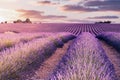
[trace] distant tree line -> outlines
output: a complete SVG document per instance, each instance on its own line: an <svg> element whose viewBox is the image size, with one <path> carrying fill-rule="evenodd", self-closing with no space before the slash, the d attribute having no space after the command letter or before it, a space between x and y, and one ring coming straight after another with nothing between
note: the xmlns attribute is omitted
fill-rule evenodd
<svg viewBox="0 0 120 80"><path fill-rule="evenodd" d="M15 20L17 21L13 21L13 23L32 23L32 21L28 18L24 21L22 21L21 19ZM7 24L9 22L5 21L3 22L0 23L2 24Z"/></svg>
<svg viewBox="0 0 120 80"><path fill-rule="evenodd" d="M110 24L112 22L110 21L103 21L105 22L99 21L101 22L95 22L95 24L103 23L104 24L105 23Z"/></svg>
<svg viewBox="0 0 120 80"><path fill-rule="evenodd" d="M7 24L7 21L3 22L1 22L1 24L5 24L3 23Z"/></svg>
<svg viewBox="0 0 120 80"><path fill-rule="evenodd" d="M23 21L20 19L19 19L15 21L12 22L15 23L32 23L30 19L28 18L24 21Z"/></svg>

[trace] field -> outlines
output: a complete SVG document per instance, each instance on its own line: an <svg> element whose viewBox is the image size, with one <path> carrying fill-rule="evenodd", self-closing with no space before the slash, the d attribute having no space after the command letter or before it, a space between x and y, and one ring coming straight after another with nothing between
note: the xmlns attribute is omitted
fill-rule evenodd
<svg viewBox="0 0 120 80"><path fill-rule="evenodd" d="M71 24L66 23L62 24L54 23L44 23L40 24L0 24L0 76L0 80L120 80L120 24Z"/></svg>
<svg viewBox="0 0 120 80"><path fill-rule="evenodd" d="M0 24L0 28L1 26L0 32L10 31L25 32L70 32L76 35L77 36L82 32L89 32L96 35L100 34L102 32L120 32L120 24L79 24L61 23L62 24L58 23L49 23L33 24L21 24L17 23L19 24Z"/></svg>

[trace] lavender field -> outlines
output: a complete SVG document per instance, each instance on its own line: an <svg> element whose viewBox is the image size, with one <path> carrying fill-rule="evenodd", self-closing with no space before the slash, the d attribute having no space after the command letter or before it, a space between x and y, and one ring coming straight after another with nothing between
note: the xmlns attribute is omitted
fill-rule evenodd
<svg viewBox="0 0 120 80"><path fill-rule="evenodd" d="M120 80L120 24L72 24L64 23L60 24L56 23L52 23L30 24L21 24L17 23L19 24L0 24L1 29L0 30L0 80Z"/></svg>
<svg viewBox="0 0 120 80"><path fill-rule="evenodd" d="M49 23L33 24L19 24L21 23L14 24L8 23L10 24L0 24L1 29L0 30L1 34L3 32L9 31L22 32L69 32L77 36L81 34L83 32L91 32L89 33L97 35L103 32L120 32L120 24L80 24L76 23L78 24L72 23Z"/></svg>

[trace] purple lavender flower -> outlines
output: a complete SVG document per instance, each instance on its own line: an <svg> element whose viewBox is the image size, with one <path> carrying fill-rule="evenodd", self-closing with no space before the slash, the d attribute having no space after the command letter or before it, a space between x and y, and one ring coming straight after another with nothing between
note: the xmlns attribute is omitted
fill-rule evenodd
<svg viewBox="0 0 120 80"><path fill-rule="evenodd" d="M97 40L94 36L89 33L83 33L79 36L78 36L74 43L72 44L68 51L63 57L59 63L57 67L54 71L54 73L50 76L50 80L117 80L115 72L113 65L109 60L106 54L100 44L99 44Z"/></svg>

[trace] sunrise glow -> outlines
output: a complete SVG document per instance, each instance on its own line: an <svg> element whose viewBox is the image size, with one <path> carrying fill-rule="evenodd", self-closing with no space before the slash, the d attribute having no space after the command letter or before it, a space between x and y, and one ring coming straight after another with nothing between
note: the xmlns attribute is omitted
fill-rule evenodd
<svg viewBox="0 0 120 80"><path fill-rule="evenodd" d="M14 21L12 20L20 19L25 20L23 19L29 18L33 21L44 22L81 22L86 23L86 21L92 23L90 22L100 21L109 20L116 23L120 23L120 5L119 7L120 1L116 0L117 1L111 0L90 0L92 1L84 0L31 0L27 1L23 0L3 0L1 1L0 2L0 22L5 21L5 20L9 22Z"/></svg>

